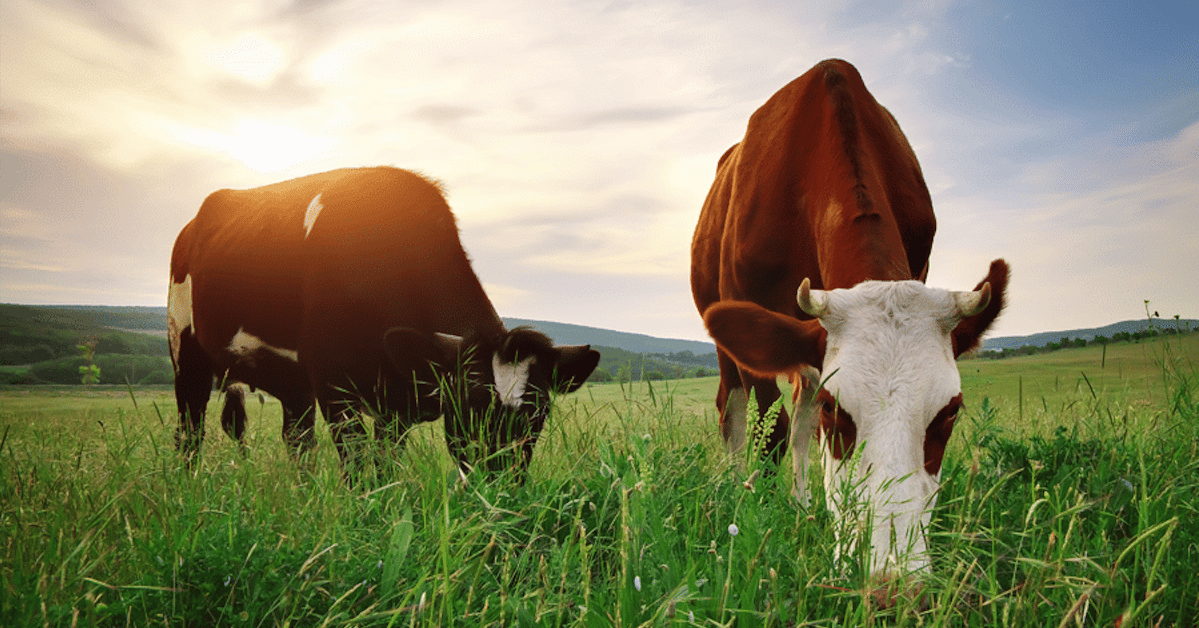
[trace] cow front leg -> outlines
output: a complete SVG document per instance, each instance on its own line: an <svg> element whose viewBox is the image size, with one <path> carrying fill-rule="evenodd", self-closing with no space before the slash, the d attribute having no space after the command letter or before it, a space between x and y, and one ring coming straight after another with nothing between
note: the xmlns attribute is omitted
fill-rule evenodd
<svg viewBox="0 0 1199 628"><path fill-rule="evenodd" d="M368 438L364 418L349 405L337 403L321 403L321 412L327 417L333 442L339 454L345 479L352 484L361 478L366 464L366 453Z"/></svg>
<svg viewBox="0 0 1199 628"><path fill-rule="evenodd" d="M807 366L791 379L796 392L790 428L790 444L793 467L793 479L792 496L806 508L810 505L810 491L808 479L809 461L808 448L817 427L819 419L819 410L816 399L820 384L820 374L814 367Z"/></svg>
<svg viewBox="0 0 1199 628"><path fill-rule="evenodd" d="M786 451L787 435L790 428L789 412L780 404L778 411L773 418L767 416L771 408L778 402L782 394L774 378L760 378L742 371L742 381L747 390L753 391L757 407L757 414L752 416L745 412L745 440L747 444L756 448L756 453L764 460L772 463L773 468L768 467L765 471L770 472L777 469ZM748 394L745 403L748 405Z"/></svg>
<svg viewBox="0 0 1199 628"><path fill-rule="evenodd" d="M729 456L736 461L740 468L744 468L744 448L746 437L746 418L747 396L741 380L740 372L731 358L718 348L718 362L720 369L720 385L717 395L716 403L719 414L719 424L722 438Z"/></svg>
<svg viewBox="0 0 1199 628"><path fill-rule="evenodd" d="M189 327L180 334L178 345L172 356L175 373L174 385L179 422L175 435L176 450L182 454L188 467L192 465L194 458L198 455L204 434L204 422L206 407L213 387L214 375L210 361Z"/></svg>
<svg viewBox="0 0 1199 628"><path fill-rule="evenodd" d="M238 444L239 452L244 458L248 454L244 439L247 420L247 413L245 407L245 401L246 395L249 391L249 387L243 384L234 383L227 385L224 389L225 398L221 418L221 425L224 432Z"/></svg>
<svg viewBox="0 0 1199 628"><path fill-rule="evenodd" d="M316 405L314 400L308 399L301 400L283 400L283 415L282 438L288 449L289 455L298 462L302 462L305 458L305 454L316 445L315 428Z"/></svg>

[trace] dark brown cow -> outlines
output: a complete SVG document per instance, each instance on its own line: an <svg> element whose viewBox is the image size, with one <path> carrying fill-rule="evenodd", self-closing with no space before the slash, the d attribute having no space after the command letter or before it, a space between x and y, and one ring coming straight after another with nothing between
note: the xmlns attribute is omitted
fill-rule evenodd
<svg viewBox="0 0 1199 628"><path fill-rule="evenodd" d="M549 410L550 393L575 391L596 367L600 355L586 345L555 347L545 335L527 328L506 330L473 271L461 245L454 217L437 185L411 172L384 167L337 170L249 190L222 190L211 194L177 239L172 256L169 307L170 344L180 419L176 445L190 457L200 449L206 407L215 377L259 388L280 399L284 409L284 438L298 454L311 446L315 404L327 419L343 462L354 456L346 440L366 432L358 410L376 415L375 438L390 432L396 438L413 425L445 414L447 445L464 470L484 460L490 471L525 467ZM240 439L245 414L236 395L227 409L227 431Z"/></svg>
<svg viewBox="0 0 1199 628"><path fill-rule="evenodd" d="M780 398L775 376L788 374L797 390L790 421L785 410L763 438L777 461L790 431L797 497L807 503L807 444L818 424L824 445L826 485L835 511L848 511L847 496L862 497L873 510L872 571L918 571L928 566L923 531L935 494L943 452L962 398L955 358L976 346L1003 307L1009 267L999 259L973 292L952 292L924 287L936 222L918 161L892 115L871 97L856 69L845 61L828 59L783 88L751 116L744 139L722 156L693 239L691 280L695 303L718 347L722 379L717 399L722 433L730 451L739 453L746 443L747 390L753 389L763 410ZM822 390L815 369L822 369L826 380Z"/></svg>

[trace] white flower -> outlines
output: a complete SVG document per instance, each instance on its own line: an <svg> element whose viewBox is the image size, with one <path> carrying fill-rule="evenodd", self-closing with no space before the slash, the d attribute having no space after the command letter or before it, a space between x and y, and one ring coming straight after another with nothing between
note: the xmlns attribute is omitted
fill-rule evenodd
<svg viewBox="0 0 1199 628"><path fill-rule="evenodd" d="M693 611L689 610L688 613L688 620L689 622L693 622L695 621L695 617Z"/></svg>
<svg viewBox="0 0 1199 628"><path fill-rule="evenodd" d="M633 581L635 589L638 591L641 591L641 580L639 576L635 576Z"/></svg>
<svg viewBox="0 0 1199 628"><path fill-rule="evenodd" d="M735 523L731 523L728 528L728 531L731 536L735 536L739 534L739 529Z"/></svg>

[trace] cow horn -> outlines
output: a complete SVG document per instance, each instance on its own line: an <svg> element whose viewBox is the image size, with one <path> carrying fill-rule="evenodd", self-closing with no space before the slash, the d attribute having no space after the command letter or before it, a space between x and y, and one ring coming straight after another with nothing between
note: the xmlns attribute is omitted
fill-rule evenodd
<svg viewBox="0 0 1199 628"><path fill-rule="evenodd" d="M963 318L974 316L986 308L990 301L991 291L989 281L976 291L961 291L952 293L956 303L960 316Z"/></svg>
<svg viewBox="0 0 1199 628"><path fill-rule="evenodd" d="M816 318L821 318L828 314L828 297L826 291L817 289L810 289L810 278L805 278L798 289L797 300L800 307L804 312Z"/></svg>

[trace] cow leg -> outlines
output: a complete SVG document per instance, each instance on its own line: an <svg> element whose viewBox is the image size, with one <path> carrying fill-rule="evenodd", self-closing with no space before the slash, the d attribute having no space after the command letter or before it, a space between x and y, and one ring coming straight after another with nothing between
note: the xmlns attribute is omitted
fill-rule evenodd
<svg viewBox="0 0 1199 628"><path fill-rule="evenodd" d="M718 347L718 360L721 378L716 402L720 415L719 420L721 432L728 454L741 465L744 461L744 448L746 437L746 424L747 396L741 378L740 371L730 357Z"/></svg>
<svg viewBox="0 0 1199 628"><path fill-rule="evenodd" d="M214 377L211 361L200 346L191 329L187 328L180 335L176 354L172 356L175 373L175 393L179 418L179 423L175 437L177 451L183 454L189 468L199 451L204 434L204 416L213 385Z"/></svg>
<svg viewBox="0 0 1199 628"><path fill-rule="evenodd" d="M223 430L227 435L238 443L240 452L243 457L247 454L244 438L247 420L247 413L245 407L245 396L249 388L243 384L229 384L224 391L225 395L224 404L221 416L221 425Z"/></svg>
<svg viewBox="0 0 1199 628"><path fill-rule="evenodd" d="M782 395L774 379L757 377L738 368L732 359L718 348L718 357L721 373L721 383L717 399L717 404L720 414L721 431L728 453L742 466L744 462L746 444L762 444L762 453L777 466L784 453L783 444L786 440L789 428L789 420L787 411L781 408L772 425L764 426L766 432L763 436L755 433L760 419ZM750 428L748 415L748 390L753 390L758 404L758 414L754 419L754 429Z"/></svg>
<svg viewBox="0 0 1199 628"><path fill-rule="evenodd" d="M816 369L809 366L804 368L798 376L792 378L792 385L796 388L795 403L792 414L790 429L790 444L793 466L793 479L792 496L806 508L810 503L810 493L807 475L810 466L808 457L809 445L817 428L819 419L819 407L816 402L816 397L820 383L820 374Z"/></svg>
<svg viewBox="0 0 1199 628"><path fill-rule="evenodd" d="M288 448L290 456L297 461L302 461L305 454L315 446L316 440L314 431L315 425L316 406L314 401L310 399L299 400L289 399L283 401L283 416L282 437Z"/></svg>
<svg viewBox="0 0 1199 628"><path fill-rule="evenodd" d="M743 371L741 375L743 384L753 391L757 400L758 415L752 418L755 424L746 426L745 431L747 444L761 446L760 454L777 468L786 450L785 446L790 426L789 412L781 406L771 425L762 424L768 411L782 396L775 378L760 378ZM746 417L747 424L751 417Z"/></svg>
<svg viewBox="0 0 1199 628"><path fill-rule="evenodd" d="M322 414L327 418L332 438L340 457L344 476L348 482L353 483L362 476L362 471L365 464L365 447L368 437L363 419L351 406L342 402L334 403L323 400L320 404Z"/></svg>

